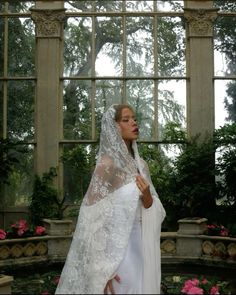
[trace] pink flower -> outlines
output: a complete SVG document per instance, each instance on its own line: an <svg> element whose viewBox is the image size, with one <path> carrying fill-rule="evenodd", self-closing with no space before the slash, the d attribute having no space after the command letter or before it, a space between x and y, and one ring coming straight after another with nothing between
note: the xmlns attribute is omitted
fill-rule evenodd
<svg viewBox="0 0 236 295"><path fill-rule="evenodd" d="M35 230L35 234L38 235L42 235L45 231L45 227L41 226L36 226Z"/></svg>
<svg viewBox="0 0 236 295"><path fill-rule="evenodd" d="M187 294L203 294L203 289L202 289L198 287L192 287L188 292Z"/></svg>
<svg viewBox="0 0 236 295"><path fill-rule="evenodd" d="M187 294L191 294L187 292L189 292L191 288L198 286L199 282L199 280L197 279L191 279L193 280L189 280L185 281L184 286L181 291L181 292ZM190 293L193 294L195 293ZM200 294L199 292L198 294Z"/></svg>
<svg viewBox="0 0 236 295"><path fill-rule="evenodd" d="M213 295L221 294L219 292L218 286L213 286L210 290L210 294Z"/></svg>
<svg viewBox="0 0 236 295"><path fill-rule="evenodd" d="M6 237L6 232L4 230L0 229L0 240L4 240Z"/></svg>
<svg viewBox="0 0 236 295"><path fill-rule="evenodd" d="M22 236L29 228L26 220L22 219L20 220L14 224L11 225L11 227L17 229L17 234L20 236Z"/></svg>
<svg viewBox="0 0 236 295"><path fill-rule="evenodd" d="M57 286L58 282L59 284L60 276L56 276L53 281Z"/></svg>
<svg viewBox="0 0 236 295"><path fill-rule="evenodd" d="M43 295L49 295L50 293L48 291L44 291L40 294Z"/></svg>
<svg viewBox="0 0 236 295"><path fill-rule="evenodd" d="M207 284L208 282L209 281L205 278L200 282L203 284Z"/></svg>
<svg viewBox="0 0 236 295"><path fill-rule="evenodd" d="M224 228L222 230L221 228L220 235L223 236L228 236L228 230Z"/></svg>

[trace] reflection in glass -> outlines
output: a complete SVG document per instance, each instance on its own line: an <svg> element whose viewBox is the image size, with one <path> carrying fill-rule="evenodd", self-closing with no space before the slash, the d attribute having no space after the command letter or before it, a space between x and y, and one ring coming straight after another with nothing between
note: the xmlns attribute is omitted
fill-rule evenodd
<svg viewBox="0 0 236 295"><path fill-rule="evenodd" d="M35 82L31 81L26 81L22 80L20 81L12 81L8 82L8 100L7 119L8 137L13 139L20 140L32 140L34 136L34 112L35 90Z"/></svg>
<svg viewBox="0 0 236 295"><path fill-rule="evenodd" d="M110 105L115 104L120 104L122 101L122 82L118 80L98 80L96 83L96 94L95 104L96 126L96 131L97 137L99 137L101 124L101 119L104 112Z"/></svg>
<svg viewBox="0 0 236 295"><path fill-rule="evenodd" d="M184 0L169 0L165 1L161 0L157 0L156 2L157 8L159 11L179 11L183 10L184 4Z"/></svg>
<svg viewBox="0 0 236 295"><path fill-rule="evenodd" d="M16 150L14 151L14 155L18 161L14 166L9 178L9 185L6 185L5 190L5 206L25 206L29 205L30 197L32 193L34 176L33 159L34 147L31 145L24 146L20 145L21 146L16 146Z"/></svg>
<svg viewBox="0 0 236 295"><path fill-rule="evenodd" d="M72 80L64 81L63 96L64 97L63 102L63 107L64 139L91 139L91 81L84 80L78 81Z"/></svg>
<svg viewBox="0 0 236 295"><path fill-rule="evenodd" d="M64 193L66 197L66 202L73 205L80 205L83 197L86 192L91 179L91 175L95 166L95 159L98 145L96 144L91 145L87 144L79 144L75 145L71 144L66 144L68 145L64 145L62 158L63 164L63 173Z"/></svg>
<svg viewBox="0 0 236 295"><path fill-rule="evenodd" d="M9 18L8 46L8 74L12 76L30 76L34 75L35 71L35 40L34 25L32 19L14 18Z"/></svg>
<svg viewBox="0 0 236 295"><path fill-rule="evenodd" d="M161 17L163 18L158 17L157 24L157 58L158 74L162 76L181 76L185 75L186 70L185 59L186 61L185 52L185 31L182 24L181 19L177 17Z"/></svg>
<svg viewBox="0 0 236 295"><path fill-rule="evenodd" d="M67 12L81 12L92 11L92 7L93 7L94 0L89 0L85 1L81 0L80 1L76 0L74 1L65 1L64 6L66 8Z"/></svg>
<svg viewBox="0 0 236 295"><path fill-rule="evenodd" d="M65 33L64 54L64 76L87 76L91 75L92 59L91 42L92 23L91 18L87 17L68 18L67 25L64 32Z"/></svg>
<svg viewBox="0 0 236 295"><path fill-rule="evenodd" d="M143 0L132 0L134 1L127 0L126 3L126 10L129 11L152 11L153 9L153 1Z"/></svg>
<svg viewBox="0 0 236 295"><path fill-rule="evenodd" d="M215 60L215 75L219 76L236 75L236 60L235 56L236 48L236 29L235 31L236 23L236 16L232 17L218 17L216 21L214 29L215 35L214 44L215 50L214 54Z"/></svg>
<svg viewBox="0 0 236 295"><path fill-rule="evenodd" d="M154 74L154 63L153 40L153 18L149 17L126 17L127 24L126 22L127 44L127 67L126 76L149 76Z"/></svg>
<svg viewBox="0 0 236 295"><path fill-rule="evenodd" d="M99 1L101 0L96 0L95 7L96 5L96 11L98 12L121 11L122 9L122 4L123 0L107 0Z"/></svg>
<svg viewBox="0 0 236 295"><path fill-rule="evenodd" d="M96 59L95 68L97 76L117 76L122 74L122 34L121 17L98 17L96 24L96 42L95 49Z"/></svg>
<svg viewBox="0 0 236 295"><path fill-rule="evenodd" d="M236 121L236 81L230 80L216 80L215 83L215 128L218 128L225 125L226 124L231 123L235 123Z"/></svg>
<svg viewBox="0 0 236 295"><path fill-rule="evenodd" d="M0 138L3 138L3 84L0 80Z"/></svg>
<svg viewBox="0 0 236 295"><path fill-rule="evenodd" d="M29 12L29 8L31 8L35 3L35 1L29 1L15 0L13 1L8 1L9 4L8 9L11 12Z"/></svg>
<svg viewBox="0 0 236 295"><path fill-rule="evenodd" d="M137 119L139 127L139 140L151 140L155 135L155 126L156 122L154 120L154 101L153 96L154 82L145 80L132 80L127 82L127 101L133 108L136 114Z"/></svg>
<svg viewBox="0 0 236 295"><path fill-rule="evenodd" d="M236 4L235 0L229 0L225 1L225 0L224 1L220 0L213 0L214 7L218 8L221 10L219 11L230 12L236 12Z"/></svg>
<svg viewBox="0 0 236 295"><path fill-rule="evenodd" d="M157 84L158 90L158 99L157 97L158 105L158 123L159 139L163 139L166 127L167 129L172 123L177 127L182 129L186 129L186 84L185 80L162 80Z"/></svg>
<svg viewBox="0 0 236 295"><path fill-rule="evenodd" d="M2 17L0 17L0 76L3 76L4 68L4 21Z"/></svg>

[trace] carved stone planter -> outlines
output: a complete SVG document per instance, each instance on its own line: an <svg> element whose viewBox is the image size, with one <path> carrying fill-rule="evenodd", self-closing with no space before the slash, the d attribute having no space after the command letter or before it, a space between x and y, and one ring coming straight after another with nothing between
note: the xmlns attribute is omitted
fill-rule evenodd
<svg viewBox="0 0 236 295"><path fill-rule="evenodd" d="M198 235L203 234L206 232L207 228L207 219L205 218L200 218L196 217L194 218L186 218L178 220L179 226L178 234L191 235Z"/></svg>
<svg viewBox="0 0 236 295"><path fill-rule="evenodd" d="M44 225L46 229L46 233L50 236L48 242L48 254L49 258L54 260L55 261L64 261L67 255L68 251L70 247L72 235L72 230L73 224L72 220L62 219L63 220L43 219Z"/></svg>
<svg viewBox="0 0 236 295"><path fill-rule="evenodd" d="M11 284L13 280L13 277L12 276L0 275L0 294L11 294Z"/></svg>
<svg viewBox="0 0 236 295"><path fill-rule="evenodd" d="M71 235L72 231L72 220L66 219L62 219L58 220L54 219L43 219L44 225L46 229L46 234L50 235L51 236L58 236Z"/></svg>
<svg viewBox="0 0 236 295"><path fill-rule="evenodd" d="M199 218L195 217L197 218L185 218L178 221L179 225L179 229L177 233L178 238L177 241L177 254L180 256L185 256L193 258L194 257L200 257L202 253L202 242L201 238L196 236L204 234L207 228L207 219L205 218Z"/></svg>

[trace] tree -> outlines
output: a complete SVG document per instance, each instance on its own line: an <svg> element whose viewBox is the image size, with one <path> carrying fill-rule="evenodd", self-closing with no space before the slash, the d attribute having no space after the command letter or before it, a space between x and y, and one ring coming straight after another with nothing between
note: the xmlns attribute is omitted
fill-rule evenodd
<svg viewBox="0 0 236 295"><path fill-rule="evenodd" d="M236 66L236 34L235 29L236 23L234 17L218 17L215 28L216 42L215 46L216 50L220 51L225 57L227 69L226 67L226 75L235 75L236 71L235 72ZM236 122L236 84L234 81L230 81L227 85L226 94L227 92L227 97L224 98L225 108L228 112L228 117L225 119L229 122ZM231 11L235 11L236 7L236 3L231 1L231 2L219 0L216 0L214 4L222 10L230 12Z"/></svg>

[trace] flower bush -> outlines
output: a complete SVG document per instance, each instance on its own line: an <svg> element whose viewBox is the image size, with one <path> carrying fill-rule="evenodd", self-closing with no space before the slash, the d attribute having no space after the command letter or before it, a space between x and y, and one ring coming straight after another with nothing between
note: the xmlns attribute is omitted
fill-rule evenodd
<svg viewBox="0 0 236 295"><path fill-rule="evenodd" d="M0 229L0 240L15 238L29 237L36 236L40 236L45 234L45 227L41 226L29 226L26 220L22 219L20 219L15 223L10 226L10 228L6 229L6 231L2 229Z"/></svg>
<svg viewBox="0 0 236 295"><path fill-rule="evenodd" d="M207 225L208 235L221 236L228 236L229 234L229 230L225 227L222 225L215 224L213 223L214 224L209 224Z"/></svg>
<svg viewBox="0 0 236 295"><path fill-rule="evenodd" d="M56 288L59 282L60 276L57 272L52 271L52 272L46 274L42 276L40 282L41 282L40 291L40 295L44 295L55 294Z"/></svg>
<svg viewBox="0 0 236 295"><path fill-rule="evenodd" d="M171 294L208 294L212 295L219 294L231 294L230 291L229 282L223 281L221 281L215 278L210 279L203 276L197 277L193 277L185 275L185 276L171 276L163 278L162 287L164 293Z"/></svg>

